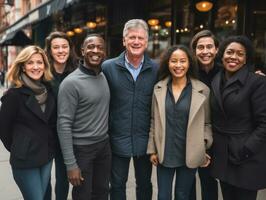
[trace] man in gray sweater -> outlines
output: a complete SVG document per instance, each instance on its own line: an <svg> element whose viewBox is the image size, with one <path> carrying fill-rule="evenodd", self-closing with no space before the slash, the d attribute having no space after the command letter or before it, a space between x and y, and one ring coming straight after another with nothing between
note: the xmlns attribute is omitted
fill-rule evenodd
<svg viewBox="0 0 266 200"><path fill-rule="evenodd" d="M78 68L67 77L64 80L60 85L58 97L58 135L64 159L66 165L69 182L73 185L72 196L74 200L88 200L92 199L103 200L108 200L109 180L111 164L111 153L108 134L108 122L110 94L108 84L104 75L101 71L101 64L105 57L105 46L103 38L98 35L88 35L83 43L82 50L83 61L81 61Z"/></svg>

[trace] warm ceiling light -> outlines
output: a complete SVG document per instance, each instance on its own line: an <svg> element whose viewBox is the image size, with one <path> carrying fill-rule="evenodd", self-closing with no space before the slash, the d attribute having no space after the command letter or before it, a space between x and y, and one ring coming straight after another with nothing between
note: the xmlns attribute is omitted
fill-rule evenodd
<svg viewBox="0 0 266 200"><path fill-rule="evenodd" d="M95 22L90 21L86 23L86 26L91 29L95 29L97 25Z"/></svg>
<svg viewBox="0 0 266 200"><path fill-rule="evenodd" d="M196 7L198 11L199 10L201 12L207 12L212 9L213 5L214 4L210 1L200 1L196 3Z"/></svg>
<svg viewBox="0 0 266 200"><path fill-rule="evenodd" d="M72 31L68 31L66 32L67 36L71 37L74 36L74 32Z"/></svg>
<svg viewBox="0 0 266 200"><path fill-rule="evenodd" d="M161 29L161 26L159 25L154 25L156 26L151 26L151 30L157 31Z"/></svg>
<svg viewBox="0 0 266 200"><path fill-rule="evenodd" d="M80 34L78 33L82 33L84 31L80 28L74 28L74 32Z"/></svg>
<svg viewBox="0 0 266 200"><path fill-rule="evenodd" d="M150 19L149 18L148 23L150 26L155 26L159 24L159 20L157 19Z"/></svg>
<svg viewBox="0 0 266 200"><path fill-rule="evenodd" d="M166 27L169 28L171 27L172 23L171 21L166 21L165 24Z"/></svg>

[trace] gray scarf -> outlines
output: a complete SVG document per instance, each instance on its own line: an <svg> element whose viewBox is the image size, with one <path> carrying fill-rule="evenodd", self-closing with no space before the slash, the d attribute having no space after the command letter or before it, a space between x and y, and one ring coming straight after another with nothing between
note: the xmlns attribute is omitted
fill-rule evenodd
<svg viewBox="0 0 266 200"><path fill-rule="evenodd" d="M36 98L38 102L41 107L41 108L44 113L45 107L45 103L47 99L47 90L45 86L39 81L36 81L30 78L24 73L21 74L21 79L25 86L29 87L34 93Z"/></svg>

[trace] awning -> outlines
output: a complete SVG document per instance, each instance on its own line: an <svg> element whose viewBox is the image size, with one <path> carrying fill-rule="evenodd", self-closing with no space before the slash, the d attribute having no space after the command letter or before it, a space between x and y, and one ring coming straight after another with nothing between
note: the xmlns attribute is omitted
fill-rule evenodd
<svg viewBox="0 0 266 200"><path fill-rule="evenodd" d="M32 44L32 40L21 30L7 34L7 36L0 41L0 46L6 46L10 45L19 46L25 46L31 44Z"/></svg>
<svg viewBox="0 0 266 200"><path fill-rule="evenodd" d="M45 18L58 11L61 10L65 7L66 1L67 0L54 0L52 1L48 4L46 6L42 6L39 10L39 20L45 19Z"/></svg>
<svg viewBox="0 0 266 200"><path fill-rule="evenodd" d="M30 24L32 24L42 20L48 17L54 13L60 10L61 10L70 3L73 1L67 0L48 0L36 8L32 10L6 29L4 34L10 35L9 34L17 31L20 30L26 26Z"/></svg>

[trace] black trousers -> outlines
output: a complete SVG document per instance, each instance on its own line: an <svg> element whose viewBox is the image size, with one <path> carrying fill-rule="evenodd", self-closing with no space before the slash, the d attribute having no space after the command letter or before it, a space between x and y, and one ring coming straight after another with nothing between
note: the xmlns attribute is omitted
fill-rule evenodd
<svg viewBox="0 0 266 200"><path fill-rule="evenodd" d="M220 182L223 198L225 200L256 200L257 195L257 191L255 190L249 190L237 187L223 182Z"/></svg>
<svg viewBox="0 0 266 200"><path fill-rule="evenodd" d="M211 177L210 174L210 168L208 167L204 168L200 168L199 166L198 171L199 177L201 185L201 190L202 200L218 200L218 183L215 178ZM196 200L196 179L195 177L194 182L191 190L190 199L191 200Z"/></svg>
<svg viewBox="0 0 266 200"><path fill-rule="evenodd" d="M80 186L73 187L72 196L73 200L108 200L109 188L110 175L111 169L111 151L110 146L109 139L100 142L95 144L89 145L74 145L74 152L77 162L82 174L84 180Z"/></svg>

